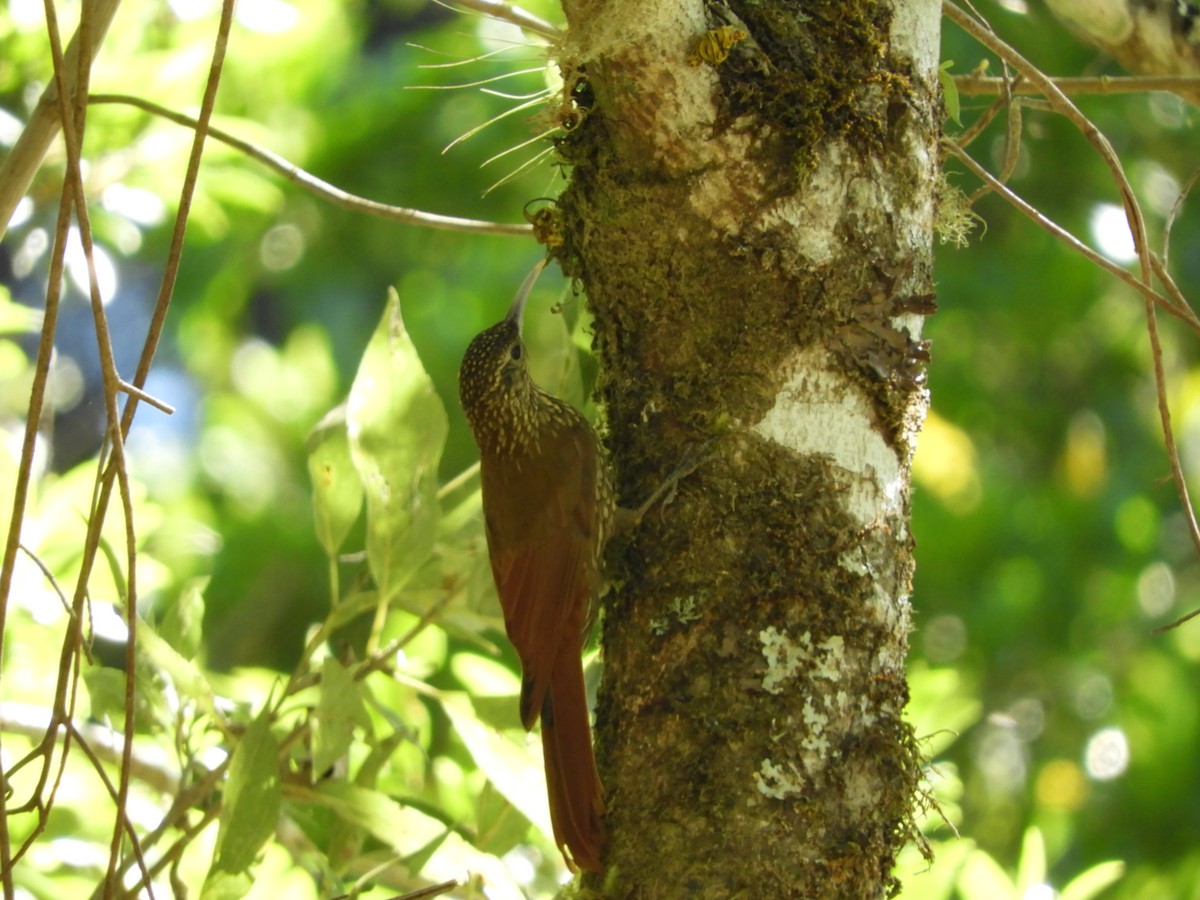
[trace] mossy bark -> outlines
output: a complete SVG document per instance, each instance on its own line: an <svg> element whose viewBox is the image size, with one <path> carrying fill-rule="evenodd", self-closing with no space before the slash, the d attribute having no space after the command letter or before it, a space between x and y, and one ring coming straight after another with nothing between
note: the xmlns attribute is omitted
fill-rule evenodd
<svg viewBox="0 0 1200 900"><path fill-rule="evenodd" d="M606 874L585 884L599 896L626 898L871 897L890 893L894 855L911 834L921 759L903 713L912 557L908 495L909 461L926 402L921 316L932 312L931 257L939 107L936 78L939 7L935 0L754 0L706 5L696 0L565 0L570 35L559 53L575 127L560 149L573 165L571 184L560 200L563 266L585 286L594 314L607 432L623 505L634 506L695 446L714 437L710 455L634 533L610 547L597 738L612 840ZM723 61L688 64L698 38L721 25L745 32Z"/></svg>

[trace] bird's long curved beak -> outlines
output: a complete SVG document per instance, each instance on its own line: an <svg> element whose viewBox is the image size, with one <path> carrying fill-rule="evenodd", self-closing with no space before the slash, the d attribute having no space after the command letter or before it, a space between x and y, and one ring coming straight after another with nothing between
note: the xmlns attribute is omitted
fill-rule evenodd
<svg viewBox="0 0 1200 900"><path fill-rule="evenodd" d="M508 322L515 322L520 333L524 307L531 291L542 271L549 262L549 258L542 258L534 267L524 280L513 300L505 319Z"/></svg>

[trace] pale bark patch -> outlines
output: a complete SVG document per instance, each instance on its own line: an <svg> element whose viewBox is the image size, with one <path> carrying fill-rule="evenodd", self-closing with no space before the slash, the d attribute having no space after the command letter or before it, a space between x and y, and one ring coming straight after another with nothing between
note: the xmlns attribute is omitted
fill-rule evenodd
<svg viewBox="0 0 1200 900"><path fill-rule="evenodd" d="M906 495L906 475L896 451L884 438L876 426L869 400L824 349L813 347L799 351L785 364L789 373L778 395L776 404L751 430L801 455L824 455L848 475L845 510L863 525L886 521L903 514Z"/></svg>

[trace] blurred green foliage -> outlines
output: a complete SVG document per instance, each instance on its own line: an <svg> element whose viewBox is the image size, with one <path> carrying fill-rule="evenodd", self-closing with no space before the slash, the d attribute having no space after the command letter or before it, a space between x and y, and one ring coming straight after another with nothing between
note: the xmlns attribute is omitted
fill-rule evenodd
<svg viewBox="0 0 1200 900"><path fill-rule="evenodd" d="M517 664L502 631L483 548L472 447L456 398L456 366L470 337L497 318L539 249L529 240L426 231L331 207L221 144L209 142L153 392L178 407L171 419L143 406L128 445L135 490L140 596L138 754L149 766L135 782L129 814L144 835L162 818L160 777L187 784L228 766L221 816L203 824L169 875L212 896L389 896L417 881L481 872L495 896L548 895L563 873L550 843L536 751L516 721ZM910 897L1200 897L1197 671L1200 625L1155 637L1150 628L1199 603L1200 566L1168 480L1140 299L991 196L976 207L986 224L966 247L938 251L939 313L930 320L932 410L915 465L914 528L918 542L911 716L930 753L932 867L911 849L899 864ZM547 161L483 196L523 155L478 164L531 137L533 112L507 117L442 154L453 139L518 102L472 88L440 89L530 67L531 73L487 86L516 95L542 89L545 53L505 27L424 2L240 1L214 122L359 196L440 213L515 222L528 199L556 192L559 175ZM139 349L176 206L190 132L126 106L92 107L86 152L96 235L118 278L109 314L126 336L117 358ZM69 593L78 565L99 440L96 368L79 291L67 294L50 391L55 426L46 429L23 542ZM133 93L182 110L198 102L215 30L215 5L123 5L95 68L94 91ZM63 160L52 157L3 243L6 290L0 300L0 508L8 513L30 374L23 352L32 347ZM1165 94L1080 99L1120 152L1156 238L1196 157L1195 112ZM1063 119L1029 109L1013 188L1061 224L1104 247L1105 208L1120 203L1103 164ZM21 557L3 657L5 760L25 754L54 687L64 606L41 571ZM72 757L44 836L14 874L33 897L88 896L106 866L111 803L86 763ZM102 565L90 581L97 659L84 667L81 709L96 739L123 719L120 566ZM0 144L10 144L50 72L40 6L14 2L0 12ZM981 2L999 33L1051 74L1117 73L1035 8ZM546 366L539 379L579 403L587 395L586 315L566 292L561 316L539 316L532 356ZM1194 336L1164 320L1165 363L1184 466L1194 471L1200 430L1200 373ZM1173 231L1171 264L1187 294L1200 287L1199 220L1186 205ZM420 496L418 541L398 545L386 536L414 507L389 508L377 480L385 470ZM987 57L949 25L942 55L965 73ZM1003 155L1001 120L970 147L994 171ZM968 125L991 100L960 95L957 115ZM15 843L33 831L32 813L10 818ZM532 302L544 311L558 290L546 279ZM242 857L267 841L250 883ZM108 543L121 547L121 516L110 513ZM29 795L31 772L13 777L13 797ZM274 756L285 758L292 780L272 780ZM952 184L976 187L949 163ZM548 1L524 5L557 20Z"/></svg>

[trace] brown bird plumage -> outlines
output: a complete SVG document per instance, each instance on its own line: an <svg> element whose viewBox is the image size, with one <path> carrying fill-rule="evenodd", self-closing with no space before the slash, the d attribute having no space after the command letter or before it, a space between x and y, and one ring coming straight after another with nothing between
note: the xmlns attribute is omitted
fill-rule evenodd
<svg viewBox="0 0 1200 900"><path fill-rule="evenodd" d="M469 346L460 369L460 397L480 451L483 504L491 565L509 636L521 660L523 675L519 714L526 730L541 716L548 796L555 841L570 865L599 872L606 842L602 790L593 755L581 655L599 584L599 561L615 509L594 429L578 411L537 387L529 377L521 335L522 309L544 261L528 275L505 319L478 335Z"/></svg>

